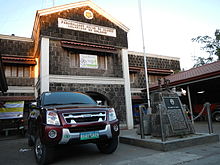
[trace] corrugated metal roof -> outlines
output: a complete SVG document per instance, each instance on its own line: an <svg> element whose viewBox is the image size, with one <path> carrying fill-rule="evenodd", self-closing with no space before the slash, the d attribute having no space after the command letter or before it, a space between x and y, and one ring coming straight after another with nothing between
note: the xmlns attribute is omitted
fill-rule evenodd
<svg viewBox="0 0 220 165"><path fill-rule="evenodd" d="M218 61L208 64L195 68L189 69L191 70L184 71L171 75L164 77L169 80L170 80L170 84L171 86L183 84L190 83L194 81L199 80L205 79L217 76L219 75L220 77L220 61ZM150 86L150 90L153 90L158 88L158 84L153 84Z"/></svg>

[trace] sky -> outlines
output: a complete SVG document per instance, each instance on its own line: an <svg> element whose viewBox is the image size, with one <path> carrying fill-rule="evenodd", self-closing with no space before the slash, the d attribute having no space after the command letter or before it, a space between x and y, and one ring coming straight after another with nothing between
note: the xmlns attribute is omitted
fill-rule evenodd
<svg viewBox="0 0 220 165"><path fill-rule="evenodd" d="M191 68L195 62L193 60L193 56L208 56L204 52L200 50L200 45L191 41L191 39L201 35L208 35L214 38L214 33L216 29L220 29L220 0L141 0L143 25L145 48L145 52L148 53L168 56L179 57L180 61L181 69L187 70ZM77 2L81 0L6 0L0 0L0 34L8 35L15 34L16 36L27 37L31 37L35 16L37 10L51 7L59 5ZM97 5L122 23L130 29L128 33L128 49L131 51L143 52L143 46L139 13L138 0L91 0Z"/></svg>

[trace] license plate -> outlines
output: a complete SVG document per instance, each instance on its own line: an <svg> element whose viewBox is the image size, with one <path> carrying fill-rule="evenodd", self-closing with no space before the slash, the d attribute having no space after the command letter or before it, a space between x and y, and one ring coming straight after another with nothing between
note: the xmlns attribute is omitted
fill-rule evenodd
<svg viewBox="0 0 220 165"><path fill-rule="evenodd" d="M97 132L83 132L85 133L81 133L80 136L80 140L84 140L95 139L99 138L99 133Z"/></svg>

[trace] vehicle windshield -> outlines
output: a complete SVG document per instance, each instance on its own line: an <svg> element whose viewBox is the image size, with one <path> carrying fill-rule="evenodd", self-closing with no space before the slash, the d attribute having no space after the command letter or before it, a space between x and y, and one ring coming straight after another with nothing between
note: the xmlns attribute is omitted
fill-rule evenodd
<svg viewBox="0 0 220 165"><path fill-rule="evenodd" d="M43 103L44 106L51 105L58 105L75 104L91 104L96 105L96 103L93 99L88 96L84 94L79 93L65 92L48 92L44 94Z"/></svg>

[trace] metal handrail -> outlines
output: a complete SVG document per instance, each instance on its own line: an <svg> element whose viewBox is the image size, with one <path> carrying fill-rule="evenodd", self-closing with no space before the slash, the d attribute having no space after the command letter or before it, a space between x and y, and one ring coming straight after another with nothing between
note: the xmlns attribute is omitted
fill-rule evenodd
<svg viewBox="0 0 220 165"><path fill-rule="evenodd" d="M212 120L210 106L212 105L208 102L206 102L203 106L202 110L200 112L197 116L193 118L194 122L197 118L198 119L203 113L205 109L207 111L208 119L208 124L209 134L212 134L213 133L213 129ZM191 113L190 115L192 115Z"/></svg>
<svg viewBox="0 0 220 165"><path fill-rule="evenodd" d="M208 126L209 134L212 134L213 133L213 129L212 120L210 106L212 105L208 102L206 102L203 106L203 108L198 115L194 118L192 119L194 120L198 119L203 113L205 109L206 109L208 117Z"/></svg>

